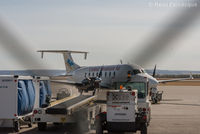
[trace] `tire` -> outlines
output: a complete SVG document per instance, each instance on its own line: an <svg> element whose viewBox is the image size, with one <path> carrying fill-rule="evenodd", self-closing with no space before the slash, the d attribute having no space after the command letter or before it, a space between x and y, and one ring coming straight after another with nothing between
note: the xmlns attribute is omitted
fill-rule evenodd
<svg viewBox="0 0 200 134"><path fill-rule="evenodd" d="M30 123L28 123L28 127L31 128L32 126L32 124Z"/></svg>
<svg viewBox="0 0 200 134"><path fill-rule="evenodd" d="M54 122L53 124L54 126L58 126L62 125L62 123L58 123Z"/></svg>
<svg viewBox="0 0 200 134"><path fill-rule="evenodd" d="M38 126L38 130L41 131L45 131L47 127L47 123L45 122L41 122L37 124Z"/></svg>
<svg viewBox="0 0 200 134"><path fill-rule="evenodd" d="M96 129L96 134L103 134L103 129L101 119L99 118L100 119L96 119L96 124L95 122L96 127L95 125Z"/></svg>
<svg viewBox="0 0 200 134"><path fill-rule="evenodd" d="M145 124L143 124L141 128L141 134L147 134L147 125Z"/></svg>
<svg viewBox="0 0 200 134"><path fill-rule="evenodd" d="M14 130L15 132L19 132L20 130L20 126L19 121L14 121Z"/></svg>

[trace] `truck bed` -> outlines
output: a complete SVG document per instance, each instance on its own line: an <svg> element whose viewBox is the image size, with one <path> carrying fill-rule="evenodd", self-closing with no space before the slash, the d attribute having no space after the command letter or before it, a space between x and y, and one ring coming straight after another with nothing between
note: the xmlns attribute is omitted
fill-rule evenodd
<svg viewBox="0 0 200 134"><path fill-rule="evenodd" d="M46 111L47 114L67 114L68 111L67 110L68 108L82 101L91 97L93 96L90 95L83 95L76 97L72 99L66 101L51 107L47 108Z"/></svg>

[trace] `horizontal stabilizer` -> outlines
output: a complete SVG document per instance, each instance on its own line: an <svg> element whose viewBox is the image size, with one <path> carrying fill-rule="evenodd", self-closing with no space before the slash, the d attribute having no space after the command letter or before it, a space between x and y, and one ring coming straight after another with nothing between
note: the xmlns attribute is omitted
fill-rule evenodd
<svg viewBox="0 0 200 134"><path fill-rule="evenodd" d="M43 58L45 52L46 53L58 53L63 54L64 62L65 62L66 72L68 73L73 71L81 67L75 63L71 55L73 53L77 53L84 54L84 57L86 60L88 52L83 51L79 51L63 50L40 50L36 52L40 52L41 54L41 58Z"/></svg>
<svg viewBox="0 0 200 134"><path fill-rule="evenodd" d="M39 50L36 52L41 52L41 56L43 59L44 53L83 53L85 56L84 57L86 60L88 52L82 51L78 51L64 50Z"/></svg>

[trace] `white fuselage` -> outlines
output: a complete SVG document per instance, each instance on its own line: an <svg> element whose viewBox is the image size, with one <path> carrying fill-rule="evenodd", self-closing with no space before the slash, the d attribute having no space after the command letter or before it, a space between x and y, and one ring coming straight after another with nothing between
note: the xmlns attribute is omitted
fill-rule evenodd
<svg viewBox="0 0 200 134"><path fill-rule="evenodd" d="M87 77L98 77L101 70L102 70L102 74L101 76L102 82L101 80L100 86L104 87L111 88L114 82L118 82L127 81L128 73L130 73L132 78L135 77L144 77L148 78L149 82L149 88L156 87L157 87L158 83L158 81L150 75L149 74L145 72L143 68L137 65L123 64L119 64L121 65L114 65L100 66L96 66L82 67L70 73L71 74L73 79L76 83L80 83Z"/></svg>

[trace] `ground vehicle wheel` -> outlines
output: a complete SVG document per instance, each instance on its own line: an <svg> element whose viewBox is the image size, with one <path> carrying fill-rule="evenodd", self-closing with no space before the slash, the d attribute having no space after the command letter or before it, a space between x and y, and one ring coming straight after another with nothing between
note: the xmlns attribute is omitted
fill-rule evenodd
<svg viewBox="0 0 200 134"><path fill-rule="evenodd" d="M28 127L31 128L32 126L32 124L30 123L28 123Z"/></svg>
<svg viewBox="0 0 200 134"><path fill-rule="evenodd" d="M41 122L36 125L38 125L38 129L41 131L42 131L46 130L47 127L47 123L45 122Z"/></svg>
<svg viewBox="0 0 200 134"><path fill-rule="evenodd" d="M20 128L20 125L18 121L14 121L14 130L15 132L19 132Z"/></svg>
<svg viewBox="0 0 200 134"><path fill-rule="evenodd" d="M62 123L58 123L54 122L54 124L53 122L54 126L58 126L63 124Z"/></svg>
<svg viewBox="0 0 200 134"><path fill-rule="evenodd" d="M157 99L154 99L152 100L153 104L157 104Z"/></svg>
<svg viewBox="0 0 200 134"><path fill-rule="evenodd" d="M141 128L141 134L147 134L147 125L145 124L143 124Z"/></svg>
<svg viewBox="0 0 200 134"><path fill-rule="evenodd" d="M103 134L103 130L102 123L100 117L98 119L97 118L95 123L96 129L96 134Z"/></svg>

